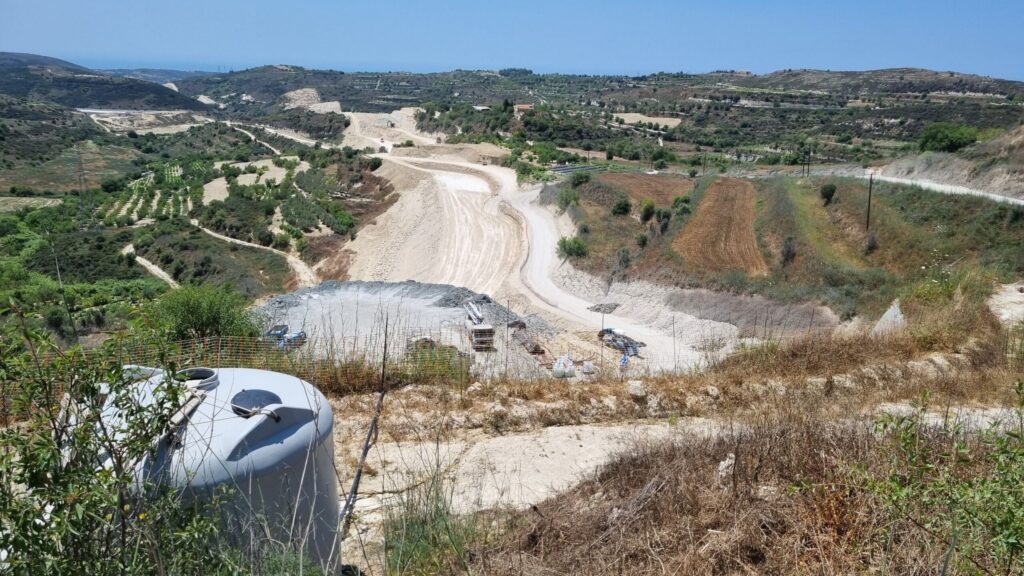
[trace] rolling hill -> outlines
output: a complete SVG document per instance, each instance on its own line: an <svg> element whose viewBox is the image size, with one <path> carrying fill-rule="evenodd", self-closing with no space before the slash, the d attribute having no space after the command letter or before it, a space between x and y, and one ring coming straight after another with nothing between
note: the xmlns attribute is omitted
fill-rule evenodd
<svg viewBox="0 0 1024 576"><path fill-rule="evenodd" d="M160 84L179 81L185 79L211 74L211 72L201 71L189 71L166 69L144 68L121 68L117 69L102 69L97 71L117 77L130 78Z"/></svg>
<svg viewBox="0 0 1024 576"><path fill-rule="evenodd" d="M828 71L807 69L778 71L767 74L732 78L731 82L738 86L767 89L817 91L850 96L942 92L966 94L1013 95L1024 95L1024 82L1015 81L955 72L944 72L913 68L894 68L888 69L861 71Z"/></svg>
<svg viewBox="0 0 1024 576"><path fill-rule="evenodd" d="M1024 199L1024 124L993 138L976 143L955 153L930 152L904 157L889 164L882 171L882 175L900 178L917 179L987 191L1019 199Z"/></svg>
<svg viewBox="0 0 1024 576"><path fill-rule="evenodd" d="M205 105L161 85L131 78L117 77L54 58L30 54L0 52L0 94L21 98L50 102L73 108L156 109L178 109L201 110L206 109Z"/></svg>

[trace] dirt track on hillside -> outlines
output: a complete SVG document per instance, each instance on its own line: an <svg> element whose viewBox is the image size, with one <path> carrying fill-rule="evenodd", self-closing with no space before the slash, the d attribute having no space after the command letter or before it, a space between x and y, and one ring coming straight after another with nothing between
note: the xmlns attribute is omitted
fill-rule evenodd
<svg viewBox="0 0 1024 576"><path fill-rule="evenodd" d="M751 276L760 276L768 273L768 268L758 247L754 230L756 202L756 191L750 181L731 178L721 178L710 186L692 218L673 243L673 247L684 259L690 270L704 272L744 271Z"/></svg>

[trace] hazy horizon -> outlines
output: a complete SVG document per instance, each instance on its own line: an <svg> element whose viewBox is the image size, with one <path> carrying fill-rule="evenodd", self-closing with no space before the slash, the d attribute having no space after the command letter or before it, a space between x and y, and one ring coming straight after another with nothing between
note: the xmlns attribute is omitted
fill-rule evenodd
<svg viewBox="0 0 1024 576"><path fill-rule="evenodd" d="M220 2L213 6L190 0L164 5L113 0L97 5L61 0L44 0L30 3L0 0L0 50L48 55L93 68L150 68L226 72L275 63L348 72L486 70L520 66L540 73L639 75L660 72L702 73L717 70L744 70L759 74L785 69L870 70L889 68L924 68L1024 81L1024 61L1012 56L1024 53L1024 38L1016 28L1024 19L1024 5L1006 0L987 1L982 8L955 2L865 0L857 5L788 0L765 6L742 0L706 3L653 0L624 4L600 0L547 3L525 0L513 5L490 5L458 0L430 5L401 0L386 5L333 3L319 0L287 6L265 0Z"/></svg>

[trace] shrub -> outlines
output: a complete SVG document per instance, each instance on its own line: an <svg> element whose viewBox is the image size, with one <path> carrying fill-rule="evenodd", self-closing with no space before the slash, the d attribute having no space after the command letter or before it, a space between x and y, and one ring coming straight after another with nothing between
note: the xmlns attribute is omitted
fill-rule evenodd
<svg viewBox="0 0 1024 576"><path fill-rule="evenodd" d="M191 285L170 292L154 305L153 314L158 324L166 330L171 338L179 340L212 336L257 336L260 332L259 322L247 311L247 303L244 297L227 287L215 287Z"/></svg>
<svg viewBox="0 0 1024 576"><path fill-rule="evenodd" d="M587 172L573 172L570 179L571 185L574 188L578 187L583 184L589 182L591 179L591 175Z"/></svg>
<svg viewBox="0 0 1024 576"><path fill-rule="evenodd" d="M796 248L794 239L791 236L784 239L781 255L782 261L782 267L784 268L794 260L796 256Z"/></svg>
<svg viewBox="0 0 1024 576"><path fill-rule="evenodd" d="M866 240L864 252L865 252L865 255L869 255L876 251L878 247L877 239L874 232L869 232Z"/></svg>
<svg viewBox="0 0 1024 576"><path fill-rule="evenodd" d="M556 199L558 205L560 209L564 210L571 206L578 205L580 200L579 192L573 188L561 188L558 192Z"/></svg>
<svg viewBox="0 0 1024 576"><path fill-rule="evenodd" d="M273 233L266 229L260 229L255 232L256 237L256 241L261 245L266 246L270 246L273 242L274 238Z"/></svg>
<svg viewBox="0 0 1024 576"><path fill-rule="evenodd" d="M646 199L641 203L640 212L640 218L642 222L646 223L654 216L655 212L655 206L652 200Z"/></svg>
<svg viewBox="0 0 1024 576"><path fill-rule="evenodd" d="M927 151L955 152L977 141L978 132L975 128L963 125L950 123L935 123L926 127L919 141L919 150Z"/></svg>
<svg viewBox="0 0 1024 576"><path fill-rule="evenodd" d="M636 241L637 245L641 248L645 248L648 243L648 237L646 233L641 233L636 237Z"/></svg>
<svg viewBox="0 0 1024 576"><path fill-rule="evenodd" d="M628 268L631 262L631 254L628 248L623 247L619 250L617 254L618 258L618 268L623 269Z"/></svg>
<svg viewBox="0 0 1024 576"><path fill-rule="evenodd" d="M106 351L101 357L79 353L53 354L52 361L43 361L28 353L5 357L0 386L24 412L25 422L0 430L0 479L1 571L12 574L62 574L135 575L159 573L158 567L170 574L229 573L232 563L240 573L251 573L252 567L241 568L223 549L215 516L196 512L215 513L215 504L195 508L182 506L180 494L170 490L160 490L150 481L136 485L135 466L153 453L159 440L172 428L171 419L179 409L184 392L171 378L159 386L160 400L149 403L134 402L134 379L123 372L121 355ZM118 399L118 419L101 427L96 417L109 397ZM67 411L54 409L55 391L66 392ZM53 342L37 341L46 350L57 350ZM26 334L25 341L37 338Z"/></svg>
<svg viewBox="0 0 1024 576"><path fill-rule="evenodd" d="M275 235L273 239L272 246L279 250L288 250L291 244L290 240L290 236L286 233L281 233Z"/></svg>
<svg viewBox="0 0 1024 576"><path fill-rule="evenodd" d="M566 237L561 237L558 242L557 251L558 255L562 258L582 258L587 256L589 251L586 242L578 236L570 238Z"/></svg>
<svg viewBox="0 0 1024 576"><path fill-rule="evenodd" d="M834 198L836 191L836 184L828 183L821 186L819 192L825 206L830 205Z"/></svg>
<svg viewBox="0 0 1024 576"><path fill-rule="evenodd" d="M585 235L590 233L590 228L588 224L582 221L577 227L577 231L579 235Z"/></svg>
<svg viewBox="0 0 1024 576"><path fill-rule="evenodd" d="M629 214L632 208L632 206L628 198L621 198L614 204L611 210L612 215L620 216Z"/></svg>

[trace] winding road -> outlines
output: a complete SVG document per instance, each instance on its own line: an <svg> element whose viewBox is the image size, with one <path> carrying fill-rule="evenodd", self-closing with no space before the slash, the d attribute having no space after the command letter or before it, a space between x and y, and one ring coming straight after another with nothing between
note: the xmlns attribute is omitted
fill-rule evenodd
<svg viewBox="0 0 1024 576"><path fill-rule="evenodd" d="M256 249L268 251L285 258L287 262L292 270L296 280L297 288L314 286L320 283L320 279L317 273L308 265L299 258L293 255L274 248L241 240L224 235L207 228L201 226L197 219L192 219L191 224L210 236L223 241Z"/></svg>
<svg viewBox="0 0 1024 576"><path fill-rule="evenodd" d="M703 356L692 346L633 318L612 314L601 314L588 309L596 304L561 287L554 281L554 272L561 263L555 249L560 233L555 213L537 202L540 186L519 187L513 169L447 159L386 156L381 156L390 169L413 170L427 179L403 191L401 200L379 219L377 225L364 228L350 247L355 253L349 273L353 279L394 281L413 280L461 286L499 298L523 296L534 310L551 319L557 318L570 330L596 333L602 326L613 326L648 344L644 352L651 368L667 368L675 365L696 365Z"/></svg>
<svg viewBox="0 0 1024 576"><path fill-rule="evenodd" d="M127 244L121 251L122 254L135 254L135 262L142 266L147 272L165 282L172 288L178 288L180 284L161 268L147 259L138 255L135 251L133 244Z"/></svg>

